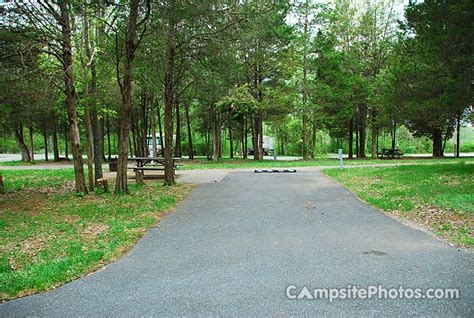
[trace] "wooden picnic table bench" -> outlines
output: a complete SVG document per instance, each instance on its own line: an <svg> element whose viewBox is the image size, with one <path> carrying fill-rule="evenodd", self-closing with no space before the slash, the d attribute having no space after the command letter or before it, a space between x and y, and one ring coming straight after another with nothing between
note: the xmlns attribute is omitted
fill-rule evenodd
<svg viewBox="0 0 474 318"><path fill-rule="evenodd" d="M128 169L132 169L135 172L137 183L143 183L144 171L165 171L165 166L164 168L165 162L164 157L131 157L127 159L131 161L136 161L136 166L132 167L128 167ZM176 162L182 159L180 158L173 158L173 174L179 166Z"/></svg>
<svg viewBox="0 0 474 318"><path fill-rule="evenodd" d="M403 155L403 151L402 151L399 149L382 149L382 151L377 153L380 157L382 159L386 158L390 159L394 159L395 157L399 158Z"/></svg>

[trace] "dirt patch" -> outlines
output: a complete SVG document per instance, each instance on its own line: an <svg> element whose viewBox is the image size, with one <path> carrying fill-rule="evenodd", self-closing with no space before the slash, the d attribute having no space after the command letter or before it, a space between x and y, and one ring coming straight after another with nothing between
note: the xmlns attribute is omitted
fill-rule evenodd
<svg viewBox="0 0 474 318"><path fill-rule="evenodd" d="M89 238L97 236L106 233L110 227L106 224L100 223L90 223L82 233L81 236L86 239Z"/></svg>
<svg viewBox="0 0 474 318"><path fill-rule="evenodd" d="M397 217L411 221L431 231L435 232L444 237L450 237L458 235L463 232L469 237L474 237L474 216L469 214L461 214L451 211L444 210L438 207L432 206L419 206L410 212L393 211L389 213ZM461 244L449 244L453 246L461 246Z"/></svg>
<svg viewBox="0 0 474 318"><path fill-rule="evenodd" d="M14 213L26 213L29 215L35 215L41 212L44 207L45 203L48 198L47 193L34 192L28 195L27 197L23 194L14 192L16 193L9 193L1 195L4 200L0 200L0 211L4 211L8 210Z"/></svg>
<svg viewBox="0 0 474 318"><path fill-rule="evenodd" d="M70 223L74 223L80 220L81 218L78 216L66 215L64 218L65 222Z"/></svg>

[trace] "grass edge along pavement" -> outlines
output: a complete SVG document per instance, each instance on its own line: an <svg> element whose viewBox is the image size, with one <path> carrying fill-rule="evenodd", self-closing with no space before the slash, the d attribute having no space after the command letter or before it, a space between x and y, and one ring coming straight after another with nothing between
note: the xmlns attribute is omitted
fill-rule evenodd
<svg viewBox="0 0 474 318"><path fill-rule="evenodd" d="M332 168L322 169L323 173L336 181L358 196L361 200L399 219L413 221L432 232L439 237L446 239L453 245L474 249L474 178L474 164L460 164L445 165L405 165L390 167L366 167L346 169L342 170Z"/></svg>
<svg viewBox="0 0 474 318"><path fill-rule="evenodd" d="M212 169L258 168L289 168L306 167L329 166L335 166L339 165L339 160L335 158L317 158L314 160L276 160L269 159L259 160L235 158L234 159L226 158L220 158L218 162L215 162L202 158L192 160L183 158L180 162L179 170ZM361 165L394 164L416 164L453 163L474 162L474 158L470 157L453 158L453 157L436 158L428 157L403 157L399 159L390 160L377 158L353 159L344 159L344 165ZM57 163L52 161L47 162L41 161L42 162L28 163L24 164L24 166L46 167L50 165L62 165L65 169L72 168L72 162L61 162ZM21 161L14 161L10 162L0 162L0 167L17 166L22 166Z"/></svg>
<svg viewBox="0 0 474 318"><path fill-rule="evenodd" d="M179 185L167 187L157 183L147 183L143 186L130 184L131 195L115 195L98 191L86 196L76 195L73 191L73 173L72 169L49 171L45 170L27 171L3 171L7 178L6 193L0 195L0 300L4 301L52 289L90 273L119 258L132 248L151 226L155 225L163 216L180 202L191 189L192 185Z"/></svg>

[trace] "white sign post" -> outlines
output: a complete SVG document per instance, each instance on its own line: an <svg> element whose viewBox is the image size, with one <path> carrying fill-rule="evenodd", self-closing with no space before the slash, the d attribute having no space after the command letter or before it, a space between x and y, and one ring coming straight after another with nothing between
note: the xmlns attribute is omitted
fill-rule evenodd
<svg viewBox="0 0 474 318"><path fill-rule="evenodd" d="M342 170L343 168L343 151L342 149L338 149L339 166L339 169Z"/></svg>

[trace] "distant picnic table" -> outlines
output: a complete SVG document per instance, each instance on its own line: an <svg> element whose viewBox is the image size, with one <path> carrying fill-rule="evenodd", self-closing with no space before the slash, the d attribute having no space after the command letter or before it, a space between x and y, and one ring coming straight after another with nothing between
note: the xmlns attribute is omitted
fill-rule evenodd
<svg viewBox="0 0 474 318"><path fill-rule="evenodd" d="M143 183L144 171L163 171L165 164L165 157L131 157L127 160L136 162L136 166L127 168L132 170L135 172L137 183ZM177 161L181 160L181 158L173 158L173 165L174 171L178 166Z"/></svg>
<svg viewBox="0 0 474 318"><path fill-rule="evenodd" d="M377 153L381 159L387 158L390 159L394 159L395 157L399 158L403 155L403 151L402 151L399 149L382 149L382 151Z"/></svg>

